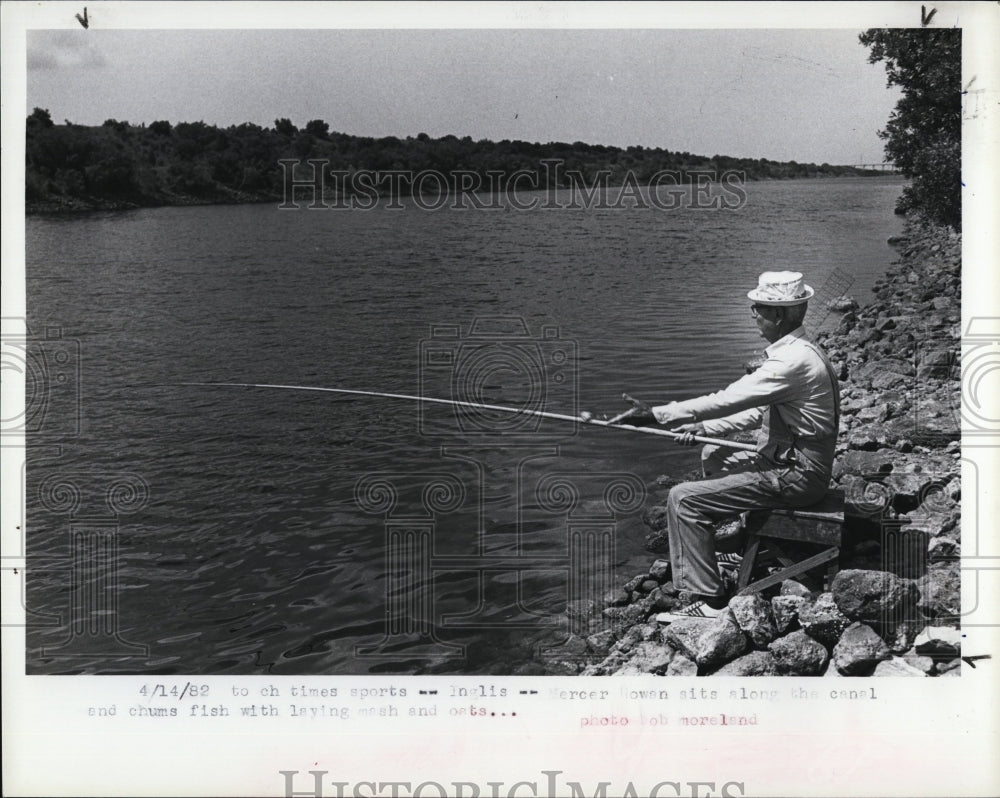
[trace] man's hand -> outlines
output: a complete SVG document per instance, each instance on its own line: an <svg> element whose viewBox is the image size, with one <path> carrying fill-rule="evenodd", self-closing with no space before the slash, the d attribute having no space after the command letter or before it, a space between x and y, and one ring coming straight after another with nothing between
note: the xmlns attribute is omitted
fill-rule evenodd
<svg viewBox="0 0 1000 798"><path fill-rule="evenodd" d="M694 436L703 436L705 433L704 425L700 423L683 424L676 428L674 432L682 433L681 437L677 439L677 444L685 446L693 446L697 443Z"/></svg>
<svg viewBox="0 0 1000 798"><path fill-rule="evenodd" d="M656 406L652 410L656 422L671 429L688 424L692 421L690 414L678 411L676 401L666 405Z"/></svg>
<svg viewBox="0 0 1000 798"><path fill-rule="evenodd" d="M613 424L625 421L633 425L637 425L654 422L655 418L651 409L644 403L631 397L627 393L623 393L623 399L632 405L631 409L612 418L607 422Z"/></svg>

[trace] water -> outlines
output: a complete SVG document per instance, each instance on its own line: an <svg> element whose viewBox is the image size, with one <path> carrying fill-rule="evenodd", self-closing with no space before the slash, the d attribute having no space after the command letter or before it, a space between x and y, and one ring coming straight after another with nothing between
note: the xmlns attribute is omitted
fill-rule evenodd
<svg viewBox="0 0 1000 798"><path fill-rule="evenodd" d="M251 382L463 396L557 412L620 411L622 390L658 403L715 389L740 375L743 362L763 347L743 298L761 270L797 269L819 290L833 275L852 279L849 292L864 301L894 255L885 241L902 227L892 210L901 182L888 178L751 183L746 207L734 212L629 210L489 211L278 211L272 206L193 207L27 219L28 324L35 334L56 326L75 363L29 451L27 540L30 555L28 673L228 673L509 672L565 638L572 578L581 577L591 591L627 578L647 564L638 490L657 498L656 476L690 470L698 456L663 439L554 422L489 434L520 416L456 418L451 410L398 401L306 392L180 386L185 382ZM86 531L112 546L104 559L85 559L81 585L73 582L71 538ZM392 509L355 493L360 479L381 473L399 495ZM567 532L614 543L614 551L570 549ZM78 430L59 415L77 395L81 410ZM470 337L474 320L488 334L500 317L507 337ZM74 485L80 501L60 504L59 482ZM422 490L435 481L458 496L424 496ZM523 322L530 340L511 338L511 325ZM578 493L576 505L559 503L567 489ZM614 478L625 494L604 496Z"/></svg>

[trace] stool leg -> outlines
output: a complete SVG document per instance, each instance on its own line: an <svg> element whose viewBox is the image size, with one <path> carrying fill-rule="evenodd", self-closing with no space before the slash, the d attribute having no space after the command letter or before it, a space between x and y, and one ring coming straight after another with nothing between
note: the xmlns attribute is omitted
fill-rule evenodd
<svg viewBox="0 0 1000 798"><path fill-rule="evenodd" d="M750 581L755 564L760 544L759 536L755 533L751 532L748 537L747 543L738 574L737 585L738 593L746 588Z"/></svg>
<svg viewBox="0 0 1000 798"><path fill-rule="evenodd" d="M824 590L827 591L831 589L834 579L839 571L839 547L837 550L837 556L831 561L827 567L826 572L824 586Z"/></svg>

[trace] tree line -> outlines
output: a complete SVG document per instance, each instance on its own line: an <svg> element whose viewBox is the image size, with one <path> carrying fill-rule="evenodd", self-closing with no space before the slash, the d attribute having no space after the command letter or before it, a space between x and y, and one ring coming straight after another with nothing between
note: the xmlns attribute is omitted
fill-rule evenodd
<svg viewBox="0 0 1000 798"><path fill-rule="evenodd" d="M962 109L961 56L962 30L958 29L922 29L869 29L860 36L860 43L870 49L868 61L873 64L884 61L888 78L887 86L900 86L902 95L880 136L885 142L885 155L911 182L903 191L897 206L898 212L914 212L931 221L959 229L961 224L961 119Z"/></svg>
<svg viewBox="0 0 1000 798"><path fill-rule="evenodd" d="M714 155L710 157L660 148L593 145L579 141L539 143L505 139L498 142L446 135L435 139L423 133L408 138L358 136L332 131L325 120L310 120L301 129L287 118L276 119L273 128L247 123L221 128L201 121L175 123L160 119L147 125L109 119L99 126L54 123L48 110L37 107L27 119L26 152L26 201L28 210L122 207L279 200L282 196L284 172L279 162L283 159L322 159L330 169L351 173L356 171L431 170L447 175L463 172L480 175L483 185L492 185L488 173L527 171L545 188L554 173L541 162L556 158L562 165L558 179L567 182L566 172L581 174L589 186L602 173L610 175L609 184L618 186L629 172L641 183L663 169L683 175L704 170L743 172L747 179L787 179L884 173L827 164L802 163Z"/></svg>

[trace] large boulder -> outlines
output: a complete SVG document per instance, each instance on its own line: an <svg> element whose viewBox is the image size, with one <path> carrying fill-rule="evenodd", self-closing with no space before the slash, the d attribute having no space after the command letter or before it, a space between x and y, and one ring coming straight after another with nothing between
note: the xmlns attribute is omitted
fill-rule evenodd
<svg viewBox="0 0 1000 798"><path fill-rule="evenodd" d="M670 676L695 676L698 672L698 667L696 663L685 655L678 653L672 660L666 671L665 675Z"/></svg>
<svg viewBox="0 0 1000 798"><path fill-rule="evenodd" d="M730 620L726 612L716 618L684 618L673 621L663 633L664 639L693 660L702 668L718 665L729 661L747 650L747 640L737 625Z"/></svg>
<svg viewBox="0 0 1000 798"><path fill-rule="evenodd" d="M626 664L640 673L664 674L674 657L676 652L669 646L652 642L642 642L634 648Z"/></svg>
<svg viewBox="0 0 1000 798"><path fill-rule="evenodd" d="M778 675L779 671L773 654L768 651L753 651L730 662L712 674L716 676L765 676Z"/></svg>
<svg viewBox="0 0 1000 798"><path fill-rule="evenodd" d="M769 602L758 594L733 597L729 603L729 608L738 626L750 639L755 648L762 649L778 636L778 632Z"/></svg>
<svg viewBox="0 0 1000 798"><path fill-rule="evenodd" d="M886 571L849 569L838 572L831 586L831 592L837 607L847 618L864 623L884 626L893 626L904 617L911 616L916 605L917 590L912 583Z"/></svg>
<svg viewBox="0 0 1000 798"><path fill-rule="evenodd" d="M805 676L820 675L826 667L829 657L826 647L802 631L798 630L769 644L768 649L773 656L779 672L783 674Z"/></svg>
<svg viewBox="0 0 1000 798"><path fill-rule="evenodd" d="M872 675L878 677L897 677L901 676L914 677L926 677L927 673L915 667L907 662L903 659L896 657L879 662Z"/></svg>
<svg viewBox="0 0 1000 798"><path fill-rule="evenodd" d="M805 605L799 610L798 617L800 625L806 634L828 647L832 647L846 628L851 624L851 620L840 611L834 599L833 593L822 593L814 602Z"/></svg>
<svg viewBox="0 0 1000 798"><path fill-rule="evenodd" d="M870 673L879 662L891 658L891 653L882 638L869 626L855 622L845 630L833 650L833 661L838 671L844 675L855 676Z"/></svg>
<svg viewBox="0 0 1000 798"><path fill-rule="evenodd" d="M920 597L918 606L921 613L930 620L947 623L957 622L960 616L961 594L961 575L959 563L954 561L932 563L925 575L916 582Z"/></svg>

